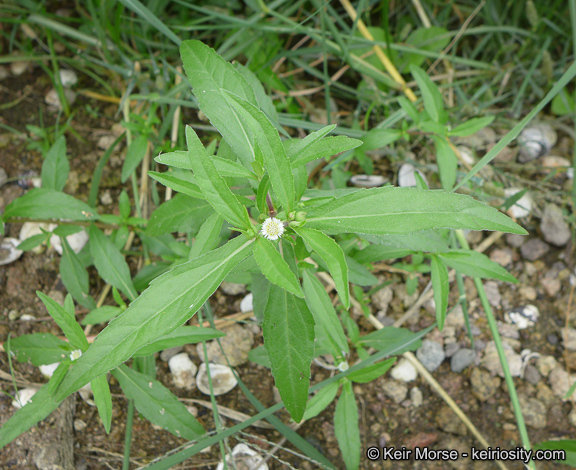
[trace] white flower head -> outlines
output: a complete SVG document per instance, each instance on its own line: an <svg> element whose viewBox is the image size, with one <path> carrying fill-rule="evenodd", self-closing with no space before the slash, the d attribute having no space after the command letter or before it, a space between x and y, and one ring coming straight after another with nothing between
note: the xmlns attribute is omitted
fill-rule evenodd
<svg viewBox="0 0 576 470"><path fill-rule="evenodd" d="M83 352L79 349L72 351L69 356L71 361L74 361L81 357L82 353Z"/></svg>
<svg viewBox="0 0 576 470"><path fill-rule="evenodd" d="M284 226L281 220L273 217L268 217L262 224L260 233L265 237L270 240L276 240L282 236L284 232Z"/></svg>
<svg viewBox="0 0 576 470"><path fill-rule="evenodd" d="M342 372L343 372L349 369L349 365L348 362L344 361L338 364L338 369Z"/></svg>

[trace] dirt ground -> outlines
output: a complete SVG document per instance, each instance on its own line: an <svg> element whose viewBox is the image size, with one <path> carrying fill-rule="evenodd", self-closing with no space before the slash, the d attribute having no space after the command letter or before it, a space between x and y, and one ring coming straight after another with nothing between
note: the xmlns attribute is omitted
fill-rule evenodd
<svg viewBox="0 0 576 470"><path fill-rule="evenodd" d="M369 446L419 447L466 451L481 446L422 378L395 385L408 391L416 387L422 392L423 402L416 407L410 392L397 404L388 384L395 381L387 375L371 383L354 387L358 399L362 448L361 468L427 468L492 469L496 463L460 459L454 462L369 462L364 453ZM75 469L121 469L127 402L114 378L110 378L113 400L113 418L111 434L106 435L95 408L78 396L33 429L23 434L0 452L0 469L64 468L52 466L59 460L53 454L67 446L73 449ZM494 258L503 254L510 257L508 267L520 281L518 286L497 282L501 298L500 307L495 307L495 314L502 322L504 311L527 304L536 304L541 314L534 327L520 331L515 344L517 351L529 349L543 356L551 355L564 367L567 359L576 367L576 358L565 354L559 331L565 324L571 285L565 276L558 292L551 296L540 282L556 262L562 263L563 269L573 269L566 250L553 248L539 260L529 262L523 258L520 248L510 245L506 237L502 237L486 253ZM34 292L40 291L56 297L66 293L58 273L59 255L51 249L41 254L26 253L16 262L0 267L0 343L9 337L38 332L61 334ZM475 370L482 368L478 361L460 373L453 372L447 358L433 375L477 427L493 448L512 449L521 444L507 389L501 380L497 379L492 393L487 399L479 399L470 380ZM95 144L117 122L115 106L103 104L78 96L72 126L81 138L68 133L67 138L72 178L64 191L86 200L91 175L102 152ZM550 380L543 376L533 382L516 376L515 382L519 395L530 402L528 412L538 415L527 421L531 442L574 437L576 430L569 417L574 405L552 393ZM17 78L11 77L0 82L0 103L8 103L27 93L18 105L0 111L0 121L26 134L25 124L40 125L40 113L46 126L54 125L55 113L44 104L44 96L50 85L46 77L37 69ZM132 445L133 469L186 442L135 415ZM26 150L26 138L0 129L0 165L10 178L40 175L42 157L37 151ZM344 468L334 434L333 421L334 403L319 416L301 426L298 432L340 468ZM273 380L268 369L249 362L236 369L264 406L274 405ZM108 191L115 203L99 207L100 213L117 212L117 199L120 192L120 158L115 154L104 173L101 191ZM490 337L487 323L468 281L466 287L473 299L470 308L479 359ZM180 398L208 400L197 388L189 392L175 388L166 362L157 359L157 378ZM243 295L227 296L219 289L211 301L216 317L237 313ZM218 404L252 415L255 411L238 387L217 399ZM277 431L250 427L243 438L266 450L272 446L258 437L275 444L283 438ZM213 446L209 451L193 457L177 468L215 468L220 459L219 447ZM282 449L267 463L271 469L287 468L281 461L303 470L316 466ZM14 372L20 386L30 383L46 383L38 369L30 364L14 363ZM7 393L14 393L11 380L1 379L0 387L0 425L15 412ZM20 185L9 183L0 188L0 210L26 191ZM396 320L407 309L400 287L396 291L386 317ZM408 326L416 332L434 322L434 315L424 308ZM214 429L211 411L196 404L198 418L208 431ZM312 384L326 379L332 372L313 364ZM455 339L463 347L471 347L464 328L456 328ZM98 294L104 285L91 269L91 293ZM531 220L527 240L540 237L536 221ZM21 224L9 224L6 235L17 239ZM0 371L10 373L6 355L0 352ZM362 333L374 330L365 319L357 317ZM402 280L397 274L381 271L382 280ZM196 365L200 362L194 346L186 347ZM541 462L538 469L561 468L561 465ZM86 104L101 111L98 117L89 115ZM434 331L429 337L441 343L446 337ZM508 469L525 468L518 462L505 462ZM78 306L76 313L79 320L88 312ZM418 290L422 291L428 280L422 277ZM459 295L453 285L451 305ZM263 344L261 334L256 334L255 345ZM25 314L34 316L35 320L21 320ZM278 415L288 424L289 420L285 412ZM224 417L227 427L236 422ZM576 318L575 306L573 301L571 318ZM473 241L480 243L485 234Z"/></svg>

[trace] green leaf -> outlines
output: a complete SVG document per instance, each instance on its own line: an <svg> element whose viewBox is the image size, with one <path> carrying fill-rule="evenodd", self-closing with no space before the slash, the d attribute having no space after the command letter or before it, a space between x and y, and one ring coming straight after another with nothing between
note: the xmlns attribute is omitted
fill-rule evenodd
<svg viewBox="0 0 576 470"><path fill-rule="evenodd" d="M431 137L435 144L436 152L436 157L443 189L448 192L452 189L456 181L456 175L458 164L456 154L446 138L439 136L433 136Z"/></svg>
<svg viewBox="0 0 576 470"><path fill-rule="evenodd" d="M321 232L309 228L299 227L294 229L296 233L304 239L305 243L323 259L327 264L333 279L342 304L348 309L350 305L348 278L348 268L343 251L337 243L331 238Z"/></svg>
<svg viewBox="0 0 576 470"><path fill-rule="evenodd" d="M371 274L369 270L353 258L345 254L346 263L348 267L349 278L349 282L358 286L369 286L377 284L378 280L375 276Z"/></svg>
<svg viewBox="0 0 576 470"><path fill-rule="evenodd" d="M473 134L484 128L489 125L495 120L495 116L484 116L486 117L473 118L457 126L449 132L449 136L468 136Z"/></svg>
<svg viewBox="0 0 576 470"><path fill-rule="evenodd" d="M362 189L319 206L308 208L306 227L317 229L329 234L350 233L385 234L405 234L437 228L466 228L474 230L495 230L512 233L527 234L525 230L503 214L494 209L479 202L468 196L436 190L426 191L410 188L383 187L383 188Z"/></svg>
<svg viewBox="0 0 576 470"><path fill-rule="evenodd" d="M420 122L421 116L416 108L413 103L403 96L399 96L397 100L401 107L412 120L417 124Z"/></svg>
<svg viewBox="0 0 576 470"><path fill-rule="evenodd" d="M47 417L60 405L61 401L55 401L53 397L49 392L49 384L45 384L40 389L26 405L16 411L4 424L0 429L0 448L2 448L40 421Z"/></svg>
<svg viewBox="0 0 576 470"><path fill-rule="evenodd" d="M81 327L80 326L73 315L72 316L61 306L54 300L41 292L37 291L36 293L47 309L50 315L58 325L74 349L78 349L85 351L88 347L88 342Z"/></svg>
<svg viewBox="0 0 576 470"><path fill-rule="evenodd" d="M66 153L66 141L64 136L60 136L48 151L42 166L41 178L43 188L58 191L62 191L66 183L70 168L69 162Z"/></svg>
<svg viewBox="0 0 576 470"><path fill-rule="evenodd" d="M314 418L324 410L335 398L340 385L339 382L334 382L322 388L308 401L305 413L302 420L308 420Z"/></svg>
<svg viewBox="0 0 576 470"><path fill-rule="evenodd" d="M562 89L553 99L551 105L551 112L556 115L561 116L573 114L576 107L575 102L575 97L569 93L566 89Z"/></svg>
<svg viewBox="0 0 576 470"><path fill-rule="evenodd" d="M224 219L232 223L237 227L246 230L252 227L246 208L239 202L217 170L207 153L203 145L194 131L191 127L186 126L186 136L190 161L193 168L195 178L198 185L207 200L212 206L216 212L220 214Z"/></svg>
<svg viewBox="0 0 576 470"><path fill-rule="evenodd" d="M387 348L395 348L401 346L406 343L410 343L409 346L394 353L399 355L403 352L417 350L421 345L421 340L413 341L414 337L418 336L417 334L403 328L386 327L384 328L360 337L358 344L364 347L372 347L378 350L381 350Z"/></svg>
<svg viewBox="0 0 576 470"><path fill-rule="evenodd" d="M67 353L70 349L68 343L49 333L33 333L35 334L23 335L11 340L11 350L16 356L18 362L29 362L36 366L51 364L62 361L66 358Z"/></svg>
<svg viewBox="0 0 576 470"><path fill-rule="evenodd" d="M53 396L59 385L60 385L73 361L67 358L57 366L49 380L49 393Z"/></svg>
<svg viewBox="0 0 576 470"><path fill-rule="evenodd" d="M440 52L448 45L450 38L447 29L435 26L424 28L419 28L412 32L406 40L406 45L413 46L417 49L423 51ZM421 66L426 59L424 54L416 52L403 52L403 62L406 61L406 66L402 68L401 72L405 72L409 65Z"/></svg>
<svg viewBox="0 0 576 470"><path fill-rule="evenodd" d="M358 383L368 383L376 379L387 372L394 364L396 362L396 358L390 358L383 361L364 368L348 375L347 378L352 381Z"/></svg>
<svg viewBox="0 0 576 470"><path fill-rule="evenodd" d="M360 150L367 151L385 147L398 140L402 135L401 131L393 129L382 129L376 128L369 131L362 139L363 143Z"/></svg>
<svg viewBox="0 0 576 470"><path fill-rule="evenodd" d="M316 329L323 329L325 334L336 347L330 349L335 349L335 355L340 355L349 352L348 343L341 324L329 296L321 282L307 269L303 273L303 283L305 295L305 299L309 309L313 313ZM317 338L321 335L316 334Z"/></svg>
<svg viewBox="0 0 576 470"><path fill-rule="evenodd" d="M122 365L112 372L128 398L134 400L135 407L145 418L175 435L190 440L195 440L205 432L202 426L178 399L178 398L159 382L124 365Z"/></svg>
<svg viewBox="0 0 576 470"><path fill-rule="evenodd" d="M94 260L94 264L99 274L105 282L115 287L120 290L132 301L137 297L137 293L133 285L129 268L123 256L116 246L93 224L89 227L90 249L91 253Z"/></svg>
<svg viewBox="0 0 576 470"><path fill-rule="evenodd" d="M93 310L82 320L81 325L92 325L96 324L105 323L109 321L117 316L123 311L121 308L112 306L104 306Z"/></svg>
<svg viewBox="0 0 576 470"><path fill-rule="evenodd" d="M135 353L135 357L147 356L159 351L174 347L197 343L204 341L210 341L214 339L226 336L226 334L215 329L193 326L181 326L170 333L149 344Z"/></svg>
<svg viewBox="0 0 576 470"><path fill-rule="evenodd" d="M112 401L109 386L106 378L106 374L103 375L92 380L90 384L94 395L94 401L97 407L99 415L103 423L106 433L109 434L111 426L112 414Z"/></svg>
<svg viewBox="0 0 576 470"><path fill-rule="evenodd" d="M444 124L447 119L447 114L444 108L442 96L437 86L421 68L411 65L409 70L417 83L422 95L425 110L432 120L440 124Z"/></svg>
<svg viewBox="0 0 576 470"><path fill-rule="evenodd" d="M264 314L263 330L264 342L267 351L276 385L287 410L295 422L300 422L302 418L306 408L310 378L310 365L313 358L314 348L314 320L304 300L298 298L281 288L271 283L268 302Z"/></svg>
<svg viewBox="0 0 576 470"><path fill-rule="evenodd" d="M249 351L248 358L250 361L263 366L270 369L271 367L269 360L268 355L264 346L259 346Z"/></svg>
<svg viewBox="0 0 576 470"><path fill-rule="evenodd" d="M239 72L250 85L253 90L260 108L273 123L278 123L278 117L275 105L270 97L266 92L262 84L254 73L248 67L244 66L238 62L234 62L235 69Z"/></svg>
<svg viewBox="0 0 576 470"><path fill-rule="evenodd" d="M124 163L122 168L121 179L122 183L124 183L136 169L143 159L146 153L148 145L148 136L143 134L135 138L128 147Z"/></svg>
<svg viewBox="0 0 576 470"><path fill-rule="evenodd" d="M334 430L347 470L358 470L360 463L360 451L361 447L359 425L359 418L357 406L351 382L344 382L341 394L338 400L334 416Z"/></svg>
<svg viewBox="0 0 576 470"><path fill-rule="evenodd" d="M449 247L445 237L440 234L438 230L429 230L429 231L411 234L399 235L367 235L365 240L385 246L407 249L411 251L419 251L436 253L449 251ZM371 245L361 252L368 250L377 245ZM359 262L364 263L364 261L360 261L356 255L355 257Z"/></svg>
<svg viewBox="0 0 576 470"><path fill-rule="evenodd" d="M499 264L491 260L484 254L471 250L460 249L458 250L454 249L447 253L439 253L438 255L446 265L462 273L471 277L498 279L507 282L518 283L517 279L513 276L503 267Z"/></svg>
<svg viewBox="0 0 576 470"><path fill-rule="evenodd" d="M83 306L91 310L95 309L96 305L94 300L89 294L89 279L88 274L82 263L74 251L70 247L66 239L61 237L63 251L60 263L60 273L62 281L64 285L76 301Z"/></svg>
<svg viewBox="0 0 576 470"><path fill-rule="evenodd" d="M220 175L226 177L236 177L253 179L257 179L253 173L237 162L218 156L211 155L210 158L213 162ZM155 158L156 162L166 165L182 169L187 169L192 170L193 168L190 162L190 158L187 151L176 151L164 154L161 154ZM164 175L166 173L160 173Z"/></svg>
<svg viewBox="0 0 576 470"><path fill-rule="evenodd" d="M40 245L48 240L51 236L51 232L47 232L45 233L41 233L30 237L21 242L18 246L18 250L24 251L28 251Z"/></svg>
<svg viewBox="0 0 576 470"><path fill-rule="evenodd" d="M220 233L222 228L223 221L219 214L215 213L206 219L206 221L201 226L190 251L188 259L191 260L198 257L215 248L219 240Z"/></svg>
<svg viewBox="0 0 576 470"><path fill-rule="evenodd" d="M59 390L58 396L67 396L95 378L118 366L148 344L171 332L191 318L215 290L231 269L251 253L252 240L248 241L243 235L233 239L223 246L197 259L181 264L154 280L147 289L133 302L127 310L113 321L99 334L97 339L70 370Z"/></svg>
<svg viewBox="0 0 576 470"><path fill-rule="evenodd" d="M263 237L258 237L254 246L254 257L263 273L270 282L290 292L300 298L304 298L304 294L298 280L286 262L277 250L271 241Z"/></svg>
<svg viewBox="0 0 576 470"><path fill-rule="evenodd" d="M122 191L119 198L119 209L120 215L122 219L126 220L130 217L131 211L131 206L128 194L125 190L122 190Z"/></svg>
<svg viewBox="0 0 576 470"><path fill-rule="evenodd" d="M183 194L177 194L171 199L165 202L155 209L151 216L146 229L146 234L153 237L171 232L188 232L200 227L202 221L213 213L213 209L207 201L193 198Z"/></svg>
<svg viewBox="0 0 576 470"><path fill-rule="evenodd" d="M566 456L566 460L557 460L557 462L574 467L576 467L576 440L563 439L559 440L553 440L541 442L533 446L533 450L560 450L565 452Z"/></svg>
<svg viewBox="0 0 576 470"><path fill-rule="evenodd" d="M92 208L83 202L71 196L61 192L50 189L40 188L34 188L22 196L16 199L6 207L3 218L6 221L12 218L18 217L34 219L48 219L82 221L97 220L99 217Z"/></svg>
<svg viewBox="0 0 576 470"><path fill-rule="evenodd" d="M272 187L278 199L286 212L287 213L291 212L294 203L295 193L292 171L289 159L276 129L269 120L257 107L233 94L227 93L233 106L248 124L254 133L255 139L261 150L265 166L271 181Z"/></svg>
<svg viewBox="0 0 576 470"><path fill-rule="evenodd" d="M148 171L148 176L166 186L176 191L198 199L205 199L199 187L195 184L177 177L168 172L162 173L152 171Z"/></svg>
<svg viewBox="0 0 576 470"><path fill-rule="evenodd" d="M180 52L185 72L193 88L194 95L198 101L200 110L204 113L221 134L247 169L251 170L250 163L255 160L253 140L248 126L232 105L229 98L224 92L231 92L254 105L258 105L253 89L238 71L221 57L211 48L197 40L188 40L181 43Z"/></svg>
<svg viewBox="0 0 576 470"><path fill-rule="evenodd" d="M288 151L288 156L293 169L312 161L323 158L325 158L353 149L362 145L362 141L344 136L333 136L306 142L311 137L317 133L312 133L304 139L290 147ZM326 126L332 128L336 126ZM325 128L317 132L322 132Z"/></svg>
<svg viewBox="0 0 576 470"><path fill-rule="evenodd" d="M445 265L444 265L437 255L431 255L431 277L435 303L437 324L440 331L443 330L444 323L446 316L448 303L449 289L449 285L448 272Z"/></svg>

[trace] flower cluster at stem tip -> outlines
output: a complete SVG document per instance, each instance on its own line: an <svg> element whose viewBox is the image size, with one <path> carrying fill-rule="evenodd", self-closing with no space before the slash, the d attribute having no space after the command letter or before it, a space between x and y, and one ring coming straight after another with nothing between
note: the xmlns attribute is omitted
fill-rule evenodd
<svg viewBox="0 0 576 470"><path fill-rule="evenodd" d="M260 233L265 237L270 240L277 240L283 235L284 231L284 226L282 221L274 217L268 217L262 224Z"/></svg>

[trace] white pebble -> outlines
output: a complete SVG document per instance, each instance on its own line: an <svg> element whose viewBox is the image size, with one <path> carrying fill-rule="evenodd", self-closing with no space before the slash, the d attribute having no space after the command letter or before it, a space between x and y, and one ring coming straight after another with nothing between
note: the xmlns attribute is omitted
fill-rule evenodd
<svg viewBox="0 0 576 470"><path fill-rule="evenodd" d="M210 373L214 395L217 396L225 394L232 390L237 384L237 380L233 373L231 368L225 365L215 364L210 363ZM196 383L200 391L206 395L210 395L210 389L208 379L206 363L201 363L196 379Z"/></svg>
<svg viewBox="0 0 576 470"><path fill-rule="evenodd" d="M198 368L191 360L187 353L180 353L170 358L168 362L169 367L172 374L174 383L177 387L189 390L193 389L195 384L195 378Z"/></svg>
<svg viewBox="0 0 576 470"><path fill-rule="evenodd" d="M12 402L13 407L18 409L30 402L32 398L38 390L34 388L25 388L18 391L17 395Z"/></svg>
<svg viewBox="0 0 576 470"><path fill-rule="evenodd" d="M50 379L53 375L54 372L60 364L61 363L51 363L53 364L44 365L40 365L39 368L40 371L45 378Z"/></svg>
<svg viewBox="0 0 576 470"><path fill-rule="evenodd" d="M83 229L78 232L68 236L66 239L72 250L77 254L82 250L88 241L89 238L87 232ZM62 246L60 237L56 235L52 235L50 239L50 243L58 254L62 255Z"/></svg>
<svg viewBox="0 0 576 470"><path fill-rule="evenodd" d="M240 308L241 312L245 313L254 311L253 310L253 295L254 294L250 293L249 294L245 296L242 300L240 304Z"/></svg>
<svg viewBox="0 0 576 470"><path fill-rule="evenodd" d="M59 72L60 78L61 83L63 87L71 87L77 84L78 80L78 78L75 72L71 70L63 69L62 68Z"/></svg>
<svg viewBox="0 0 576 470"><path fill-rule="evenodd" d="M508 213L511 217L518 218L522 218L527 216L531 213L532 209L532 199L527 191L508 211ZM521 191L521 189L512 187L510 188L506 188L504 192L507 198L511 197Z"/></svg>
<svg viewBox="0 0 576 470"><path fill-rule="evenodd" d="M244 468L254 470L268 470L269 468L263 457L250 448L245 444L240 443L236 445L232 451L232 455L238 468ZM232 459L229 454L226 457L226 461L230 469ZM224 463L221 462L217 465L216 470L224 470Z"/></svg>
<svg viewBox="0 0 576 470"><path fill-rule="evenodd" d="M392 378L405 382L415 381L417 377L417 371L413 365L406 359L402 358L396 366L392 369L390 374Z"/></svg>

